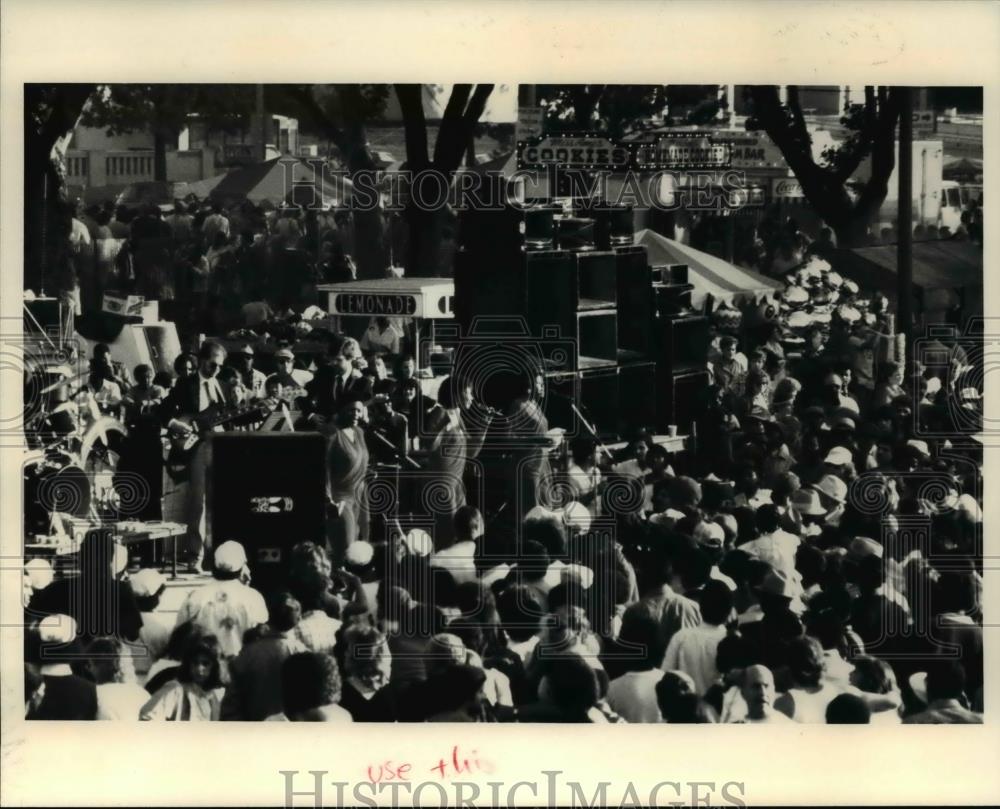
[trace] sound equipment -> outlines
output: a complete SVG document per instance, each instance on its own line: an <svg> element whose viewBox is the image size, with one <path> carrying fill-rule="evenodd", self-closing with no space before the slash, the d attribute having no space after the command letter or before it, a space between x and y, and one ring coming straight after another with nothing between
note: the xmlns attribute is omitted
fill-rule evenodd
<svg viewBox="0 0 1000 809"><path fill-rule="evenodd" d="M300 542L311 541L326 546L326 458L324 437L318 433L247 433L219 433L212 438L211 495L210 511L213 542L216 546L230 539L239 541L246 550L254 585L263 590L274 590L285 582L291 549Z"/></svg>
<svg viewBox="0 0 1000 809"><path fill-rule="evenodd" d="M652 289L646 249L642 246L615 248L616 266L618 321L618 348L624 362L649 356L652 344L652 329L654 313Z"/></svg>
<svg viewBox="0 0 1000 809"><path fill-rule="evenodd" d="M557 247L562 250L572 250L581 249L590 250L594 249L594 232L595 224L594 219L563 216L555 220L556 230L556 239Z"/></svg>
<svg viewBox="0 0 1000 809"><path fill-rule="evenodd" d="M709 372L704 369L681 371L672 371L662 362L658 370L657 394L658 398L658 429L666 431L668 425L677 425L681 433L685 433L691 423L695 421L704 403L705 393L709 385Z"/></svg>
<svg viewBox="0 0 1000 809"><path fill-rule="evenodd" d="M577 201L576 209L579 215L594 219L594 243L597 249L605 250L632 245L634 240L634 218L632 206L589 199Z"/></svg>
<svg viewBox="0 0 1000 809"><path fill-rule="evenodd" d="M688 315L684 316L660 316L655 322L658 333L656 341L657 360L674 373L704 368L710 340L710 326L708 318L701 315Z"/></svg>

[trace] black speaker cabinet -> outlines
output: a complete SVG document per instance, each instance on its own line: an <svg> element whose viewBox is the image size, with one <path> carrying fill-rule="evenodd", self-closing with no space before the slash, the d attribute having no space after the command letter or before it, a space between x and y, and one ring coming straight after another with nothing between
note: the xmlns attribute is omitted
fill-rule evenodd
<svg viewBox="0 0 1000 809"><path fill-rule="evenodd" d="M299 542L312 541L325 546L326 461L324 437L318 433L244 433L235 432L212 435L211 510L213 544L217 546L228 540L235 540L244 545L255 584L264 589L273 589L284 581L291 550Z"/></svg>
<svg viewBox="0 0 1000 809"><path fill-rule="evenodd" d="M708 318L699 315L677 317L663 316L657 318L655 322L659 352L657 359L663 367L674 373L689 371L704 367L707 357L710 334Z"/></svg>
<svg viewBox="0 0 1000 809"><path fill-rule="evenodd" d="M641 356L649 356L652 350L651 340L654 309L653 308L652 286L646 248L641 245L615 249L618 315L618 348L629 360Z"/></svg>
<svg viewBox="0 0 1000 809"><path fill-rule="evenodd" d="M709 385L709 372L705 369L672 372L662 362L658 369L658 427L665 431L668 425L677 425L680 434L686 434L699 414L699 409L703 403L706 390Z"/></svg>
<svg viewBox="0 0 1000 809"><path fill-rule="evenodd" d="M655 362L646 361L621 364L619 371L619 387L618 398L620 414L619 421L619 433L624 436L631 430L639 426L652 427L656 426L658 401L656 380L657 368Z"/></svg>
<svg viewBox="0 0 1000 809"><path fill-rule="evenodd" d="M632 245L634 241L634 221L633 206L587 199L579 201L575 207L579 215L594 218L594 243L597 249L604 250Z"/></svg>

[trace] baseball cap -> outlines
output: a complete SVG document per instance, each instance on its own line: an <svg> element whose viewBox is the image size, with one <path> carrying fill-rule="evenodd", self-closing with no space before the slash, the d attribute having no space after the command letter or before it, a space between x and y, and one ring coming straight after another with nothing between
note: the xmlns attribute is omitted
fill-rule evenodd
<svg viewBox="0 0 1000 809"><path fill-rule="evenodd" d="M247 559L245 551L242 545L238 542L232 540L225 542L216 549L214 556L215 569L221 572L237 573L243 570L247 565Z"/></svg>
<svg viewBox="0 0 1000 809"><path fill-rule="evenodd" d="M274 355L276 359L294 359L294 354L289 348L283 348L276 351Z"/></svg>
<svg viewBox="0 0 1000 809"><path fill-rule="evenodd" d="M912 448L926 458L929 458L931 453L926 442L922 440L911 439L906 442L907 446Z"/></svg>
<svg viewBox="0 0 1000 809"><path fill-rule="evenodd" d="M252 347L248 344L244 344L240 350L240 354L241 353L248 356L254 356L254 351Z"/></svg>
<svg viewBox="0 0 1000 809"><path fill-rule="evenodd" d="M721 548L725 540L725 532L722 526L715 522L701 522L694 528L694 538L698 544L704 547L715 549Z"/></svg>
<svg viewBox="0 0 1000 809"><path fill-rule="evenodd" d="M849 450L840 446L838 446L831 449L825 457L824 463L837 466L845 465L852 462L852 455Z"/></svg>
<svg viewBox="0 0 1000 809"><path fill-rule="evenodd" d="M166 585L166 578L159 571L149 568L143 568L130 576L129 580L134 596L141 598L145 598L157 595Z"/></svg>

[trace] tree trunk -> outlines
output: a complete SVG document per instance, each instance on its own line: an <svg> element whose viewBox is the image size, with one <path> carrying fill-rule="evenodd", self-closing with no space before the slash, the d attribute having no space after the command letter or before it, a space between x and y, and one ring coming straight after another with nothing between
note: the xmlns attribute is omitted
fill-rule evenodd
<svg viewBox="0 0 1000 809"><path fill-rule="evenodd" d="M406 216L408 236L405 267L407 277L452 277L453 269L443 249L445 228L450 219L447 209L427 210L412 205L407 208Z"/></svg>

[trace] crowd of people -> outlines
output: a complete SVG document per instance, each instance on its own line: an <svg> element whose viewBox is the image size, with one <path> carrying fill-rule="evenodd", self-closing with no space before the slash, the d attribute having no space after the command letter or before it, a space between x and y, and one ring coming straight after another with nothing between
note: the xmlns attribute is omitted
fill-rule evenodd
<svg viewBox="0 0 1000 809"><path fill-rule="evenodd" d="M895 334L888 299L842 277L814 250L782 270L788 286L774 299L717 309L707 361L711 382L697 411L697 446L673 453L649 429L636 424L623 449L611 451L585 429L563 442L550 430L555 400L542 373L525 379L498 411L480 400L472 379L447 377L433 399L421 390L406 334L389 319L375 319L361 338L332 333L325 356L305 368L292 341L273 353L274 369L259 371L251 345L229 354L213 339L177 359L174 376L140 366L129 379L99 350L91 362L90 392L106 407L122 407L131 430L120 459L130 471L183 471L191 563L213 577L191 590L175 615L158 607L168 584L154 568L127 573L108 529L86 534L77 575L26 586L25 715L45 719L755 723L979 723L983 707L981 456L954 423L981 420L981 373L957 343L919 362ZM325 281L351 275L342 229L309 214L241 207L242 223L216 207L192 212L179 205L169 218L149 210L128 225L128 240L108 269L80 282L84 298L113 275L161 301L168 285L208 333L273 323L270 309L216 320L220 306L249 300L230 291L280 283L281 289L248 295L302 312L316 275L269 264L291 242L319 241ZM161 430L217 404L263 404L255 423L275 414L327 436L327 527L324 540L297 542L284 578L265 592L255 589L244 544L230 540L214 546L205 528L205 481L211 443L163 452ZM412 462L415 455L436 482L433 525L405 532L372 504L365 489L370 466ZM104 210L97 227L124 234L115 212ZM115 593L93 609L84 592ZM499 465L477 460L499 446Z"/></svg>
<svg viewBox="0 0 1000 809"><path fill-rule="evenodd" d="M87 206L80 200L73 202L68 237L69 249L51 281L54 290L69 301L78 315L100 311L104 293L131 294L158 301L162 317L175 321L181 334L221 334L269 314L299 311L316 301L315 285L351 280L356 276L353 215L348 208L320 210L295 204L191 198L174 202L173 207L150 204L138 206L116 205L112 202ZM383 223L386 255L401 255L405 248L405 230L398 215L386 211ZM243 308L255 303L253 313Z"/></svg>

